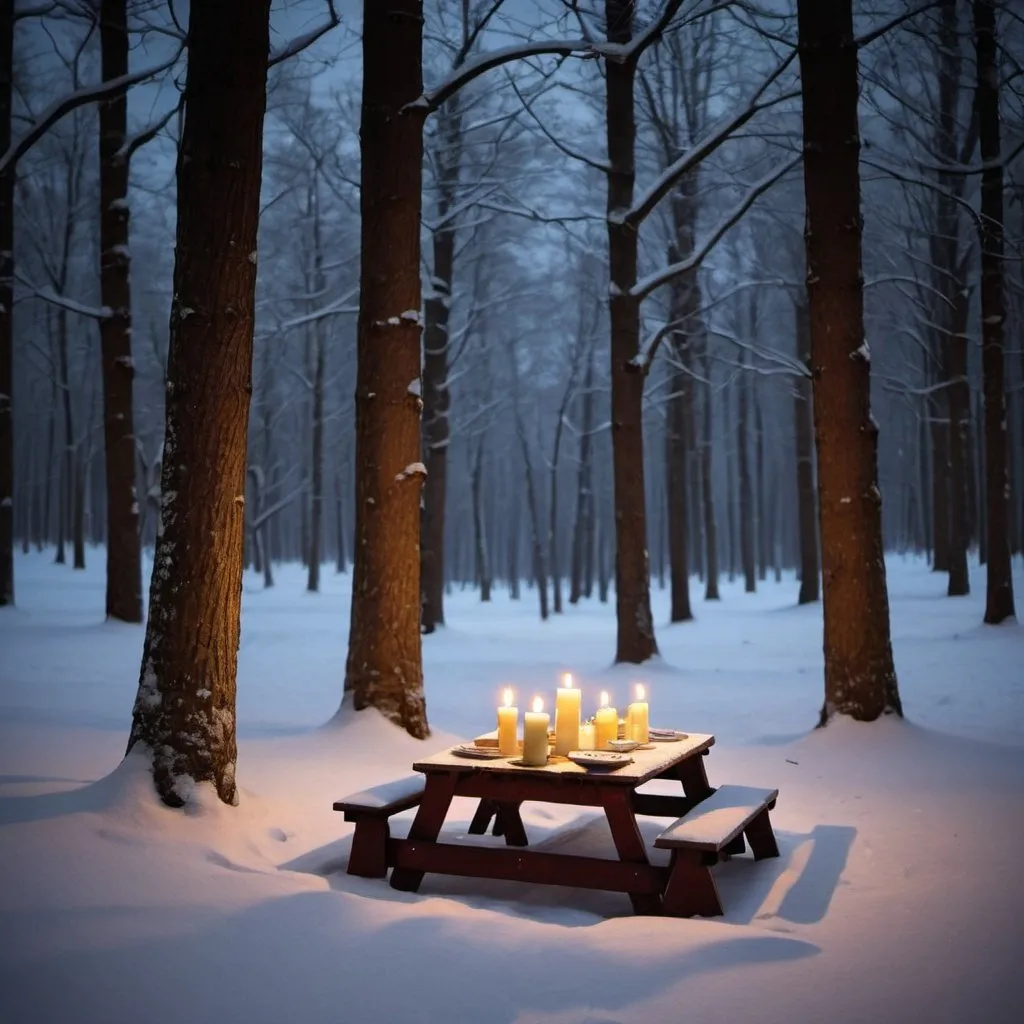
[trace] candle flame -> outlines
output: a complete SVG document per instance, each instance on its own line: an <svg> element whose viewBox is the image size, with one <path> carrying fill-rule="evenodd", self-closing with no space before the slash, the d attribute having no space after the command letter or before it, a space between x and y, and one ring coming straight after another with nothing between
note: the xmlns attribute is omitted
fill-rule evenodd
<svg viewBox="0 0 1024 1024"><path fill-rule="evenodd" d="M532 707L534 713L541 713L543 710L543 700L539 697L534 697Z"/></svg>
<svg viewBox="0 0 1024 1024"><path fill-rule="evenodd" d="M505 688L503 694L504 707L511 707L512 705L513 693L511 688Z"/></svg>
<svg viewBox="0 0 1024 1024"><path fill-rule="evenodd" d="M572 688L573 684L573 679L572 674L567 672L563 674L562 681L564 688Z"/></svg>
<svg viewBox="0 0 1024 1024"><path fill-rule="evenodd" d="M602 691L600 694L600 706L604 708L608 707L609 701L609 696L607 691Z"/></svg>
<svg viewBox="0 0 1024 1024"><path fill-rule="evenodd" d="M645 701L645 688L643 684L637 684L636 689L636 696L638 701Z"/></svg>

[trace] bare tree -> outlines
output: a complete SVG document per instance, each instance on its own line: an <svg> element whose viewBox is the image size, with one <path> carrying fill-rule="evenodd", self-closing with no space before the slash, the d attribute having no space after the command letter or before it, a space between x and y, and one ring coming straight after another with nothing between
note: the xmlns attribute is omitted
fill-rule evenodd
<svg viewBox="0 0 1024 1024"><path fill-rule="evenodd" d="M14 198L15 182L13 166L0 170L0 607L14 604L14 532L13 528L14 494L13 377ZM11 144L13 74L14 0L0 0L0 152L6 152Z"/></svg>
<svg viewBox="0 0 1024 1024"><path fill-rule="evenodd" d="M997 58L995 0L974 0L973 9L977 73L976 102L982 163L981 206L981 327L984 394L987 531L988 548L985 623L997 624L1015 616L1009 537L1009 495L1005 379L1003 340L1006 312L1004 290L1003 172L999 104L999 66Z"/></svg>
<svg viewBox="0 0 1024 1024"><path fill-rule="evenodd" d="M189 801L195 783L212 782L222 802L237 803L235 696L240 621L246 446L250 399L263 124L269 51L269 0L211 0L190 7L188 68L184 96L185 117L177 164L178 222L167 382L161 518L150 591L150 605L139 686L128 749L143 748L152 762L156 790L165 803L178 807Z"/></svg>
<svg viewBox="0 0 1024 1024"><path fill-rule="evenodd" d="M356 710L372 706L418 739L429 735L424 698L420 626L419 504L425 468L420 461L420 243L422 118L405 109L422 94L422 0L395 0L387 5L365 0L363 31L363 85L361 126L361 257L356 396L356 514L351 621L345 689L352 691Z"/></svg>
<svg viewBox="0 0 1024 1024"><path fill-rule="evenodd" d="M837 713L871 721L886 713L902 714L892 653L877 471L877 427L870 416L870 359L864 336L860 206L857 44L854 37L851 0L839 0L823 5L811 0L798 0L799 55L802 77L806 214L805 233L824 592L825 698L820 719L823 726Z"/></svg>

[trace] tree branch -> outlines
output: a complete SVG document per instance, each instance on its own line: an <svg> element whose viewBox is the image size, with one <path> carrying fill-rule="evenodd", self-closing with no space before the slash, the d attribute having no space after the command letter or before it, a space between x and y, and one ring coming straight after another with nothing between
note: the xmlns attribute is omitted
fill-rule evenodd
<svg viewBox="0 0 1024 1024"><path fill-rule="evenodd" d="M115 78L80 89L54 102L39 115L25 133L0 156L0 175L16 167L17 163L42 137L48 130L70 112L88 104L105 100L172 67L183 53L180 47L172 57L155 66Z"/></svg>
<svg viewBox="0 0 1024 1024"><path fill-rule="evenodd" d="M688 258L670 265L638 281L630 290L631 295L641 300L676 276L696 269L727 231L736 224L759 197L767 191L787 173L801 162L802 156L796 153L752 186L738 205L726 215L712 231L701 247L693 252Z"/></svg>
<svg viewBox="0 0 1024 1024"><path fill-rule="evenodd" d="M340 23L340 18L335 9L335 0L327 0L328 14L327 20L318 26L288 42L276 50L271 52L268 62L268 67L272 67L298 54L310 46Z"/></svg>

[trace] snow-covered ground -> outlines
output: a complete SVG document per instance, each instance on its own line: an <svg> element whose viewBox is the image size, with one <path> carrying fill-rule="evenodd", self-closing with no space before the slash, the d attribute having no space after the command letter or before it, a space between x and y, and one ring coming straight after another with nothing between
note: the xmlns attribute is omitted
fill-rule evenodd
<svg viewBox="0 0 1024 1024"><path fill-rule="evenodd" d="M447 629L425 640L427 701L434 736L418 744L370 712L333 718L341 691L348 623L347 578L326 574L324 594L306 595L300 570L283 566L272 592L247 578L238 690L241 804L232 810L207 799L190 815L157 804L144 768L135 758L121 765L141 656L142 628L103 623L102 553L83 574L51 565L48 554L17 561L19 608L0 612L0 1020L5 1024L146 1024L494 1021L611 1024L618 1022L1018 1022L1024 1013L1024 628L981 626L983 571L974 569L975 597L952 600L922 562L893 558L889 565L895 655L907 720L812 730L821 700L820 607L795 608L796 583L766 584L756 596L726 584L718 606L697 601L698 622L668 628L666 593L653 593L663 660L641 670L609 668L614 636L613 610L594 602L541 625L533 593L481 606L470 591L450 596ZM501 684L551 697L561 670L578 675L587 708L603 687L625 704L628 682L649 684L652 724L717 734L707 769L712 781L778 786L781 794L774 818L783 856L754 865L746 855L716 869L727 914L722 919L637 919L624 895L429 876L416 896L344 874L351 830L330 807L334 798L407 772L413 756L490 728ZM590 810L526 804L523 815L534 845L612 855L605 822ZM445 831L463 832L473 807L462 801ZM648 820L643 831L651 839L665 823ZM1017 572L1018 601L1024 603L1024 573Z"/></svg>

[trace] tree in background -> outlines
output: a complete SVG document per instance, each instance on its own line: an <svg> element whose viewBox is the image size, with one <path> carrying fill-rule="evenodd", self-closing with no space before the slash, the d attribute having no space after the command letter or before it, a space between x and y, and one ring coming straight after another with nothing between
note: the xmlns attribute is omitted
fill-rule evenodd
<svg viewBox="0 0 1024 1024"><path fill-rule="evenodd" d="M853 34L852 0L821 4L814 0L798 0L799 55L802 79L806 214L805 231L815 434L817 443L819 514L823 578L825 685L822 726L838 713L869 722L886 713L902 714L891 645L877 470L877 427L870 415L870 359L864 335L860 205L857 44Z"/></svg>
<svg viewBox="0 0 1024 1024"><path fill-rule="evenodd" d="M424 696L420 628L420 573L419 540L420 497L425 469L420 459L420 228L423 119L420 112L404 109L422 95L423 0L365 0L363 31L363 85L360 133L361 165L361 252L356 394L356 498L351 621L345 685L357 710L372 706L418 739L429 735Z"/></svg>
<svg viewBox="0 0 1024 1024"><path fill-rule="evenodd" d="M14 446L12 406L13 384L13 308L14 262L13 257L14 235L14 169L11 165L0 170L0 607L14 604L13 531ZM14 0L0 0L0 154L6 154L11 142L13 68Z"/></svg>
<svg viewBox="0 0 1024 1024"><path fill-rule="evenodd" d="M977 73L976 108L979 121L979 141L983 165L981 195L981 325L984 401L987 523L988 552L985 623L997 624L1015 616L1009 538L1009 493L1005 378L1003 338L1006 315L1004 289L1003 167L1000 138L999 77L994 0L975 0L973 8Z"/></svg>
<svg viewBox="0 0 1024 1024"><path fill-rule="evenodd" d="M165 804L182 806L197 782L212 782L222 802L237 803L235 701L240 618L246 453L250 399L263 129L269 49L269 0L212 0L190 6L189 55L184 101L185 117L177 164L178 220L166 392L166 414L161 483L161 518L151 583L149 616L128 751L143 747L152 763L156 789Z"/></svg>
<svg viewBox="0 0 1024 1024"><path fill-rule="evenodd" d="M99 104L100 194L100 301L109 314L99 321L103 378L107 533L106 616L132 623L143 622L141 553L139 533L139 508L135 485L136 451L133 415L133 366L131 342L132 325L130 275L128 180L129 160L125 148L127 132L127 89L119 91ZM99 13L103 81L110 81L128 73L129 46L126 0L101 0Z"/></svg>

